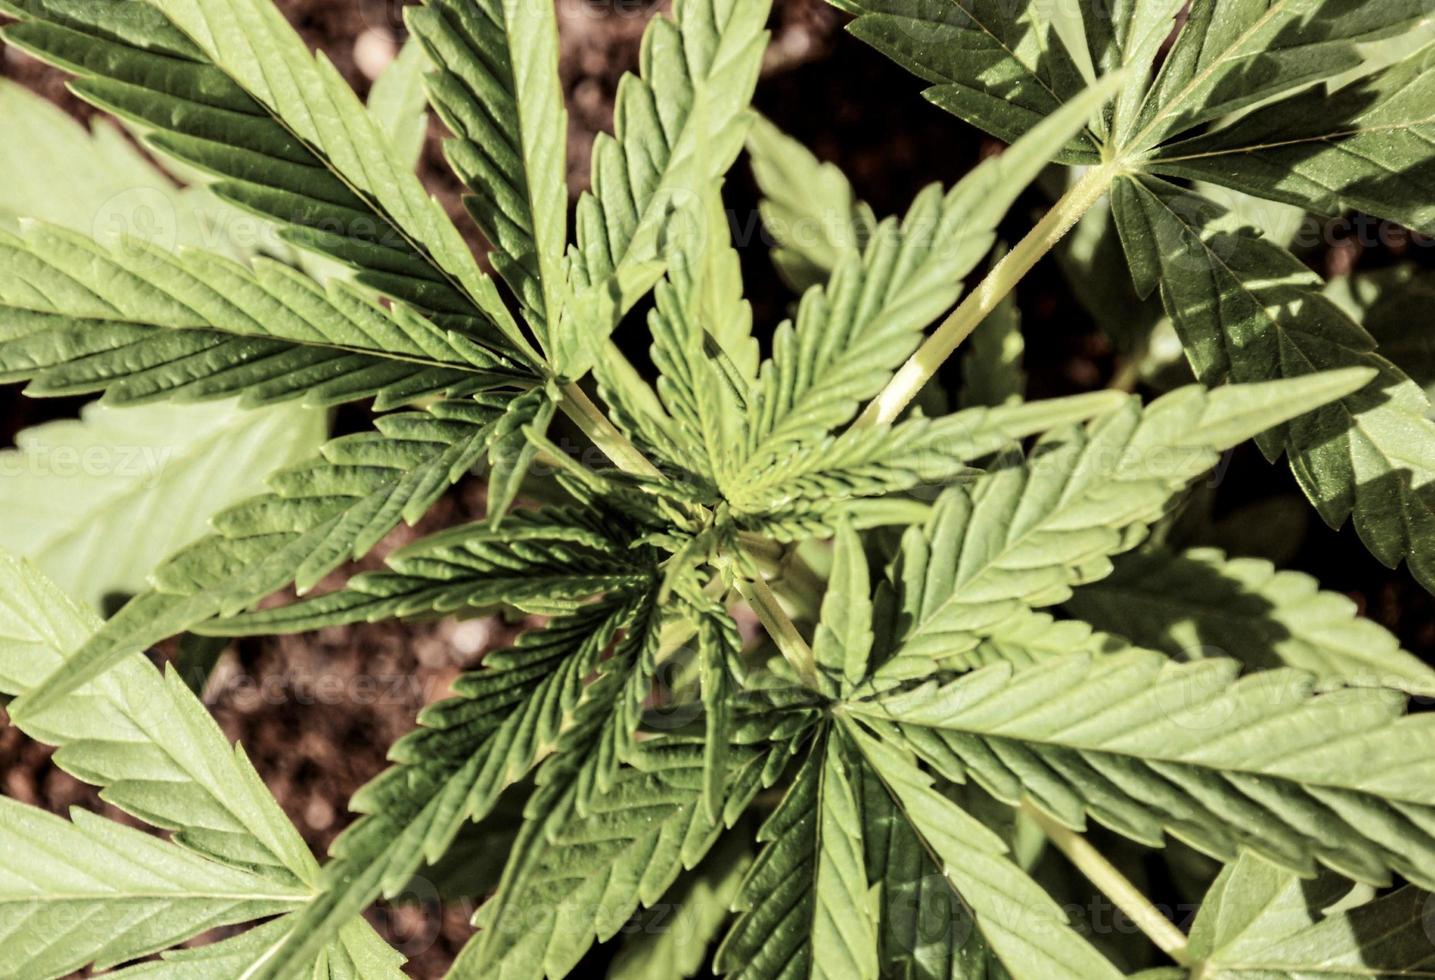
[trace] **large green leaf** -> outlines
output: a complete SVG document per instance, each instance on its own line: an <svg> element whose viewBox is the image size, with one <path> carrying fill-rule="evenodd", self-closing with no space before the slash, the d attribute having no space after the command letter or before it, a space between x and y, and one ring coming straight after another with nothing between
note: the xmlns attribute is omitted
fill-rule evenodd
<svg viewBox="0 0 1435 980"><path fill-rule="evenodd" d="M873 771L969 914L984 940L1013 980L1042 980L1054 976L1085 980L1112 980L1122 975L1068 924L1063 908L1009 858L1007 845L994 832L934 788L932 778L918 768L908 752L852 727L864 763ZM979 945L954 935L951 942L927 951L957 964L972 963L980 977L986 968Z"/></svg>
<svg viewBox="0 0 1435 980"><path fill-rule="evenodd" d="M1429 933L1430 894L1406 887L1369 903L1322 914L1327 907L1335 904L1349 885L1331 877L1307 881L1246 854L1225 869L1209 891L1191 931L1190 956L1202 975L1213 980L1264 980L1277 977L1320 977L1340 980L1431 976L1435 953Z"/></svg>
<svg viewBox="0 0 1435 980"><path fill-rule="evenodd" d="M1136 398L1084 428L1049 432L1023 465L999 465L969 485L944 492L925 527L913 527L904 534L897 576L901 592L893 653L879 673L888 678L929 674L932 662L965 655L983 639L1019 628L1029 607L1064 602L1074 585L1102 578L1111 572L1110 557L1136 545L1181 489L1216 463L1220 451L1364 383L1369 373L1357 370L1265 385L1229 386L1208 392L1198 387L1181 388L1142 409Z"/></svg>
<svg viewBox="0 0 1435 980"><path fill-rule="evenodd" d="M698 975L706 961L709 943L719 935L751 859L751 846L741 828L725 835L697 868L681 877L668 894L668 902L661 903L641 929L629 935L609 968L608 980L681 980Z"/></svg>
<svg viewBox="0 0 1435 980"><path fill-rule="evenodd" d="M1148 166L1153 172L1212 182L1328 214L1356 208L1429 233L1435 233L1435 210L1428 193L1435 170L1435 50L1428 47L1384 71L1331 94L1318 88L1267 106L1213 132L1162 147Z"/></svg>
<svg viewBox="0 0 1435 980"><path fill-rule="evenodd" d="M1113 576L1078 589L1065 605L1088 623L1121 635L1140 645L1166 651L1176 657L1228 656L1258 670L1285 664L1314 674L1323 686L1334 687L1347 684L1395 688L1419 695L1435 695L1435 670L1400 648L1399 640L1374 622L1359 615L1355 603L1340 593L1321 591L1316 580L1300 572L1279 571L1268 562L1250 558L1229 559L1217 549L1195 549L1181 553L1159 550L1122 557Z"/></svg>
<svg viewBox="0 0 1435 980"><path fill-rule="evenodd" d="M465 822L486 817L504 789L523 777L546 753L553 751L583 697L585 684L619 630L629 631L607 668L614 677L620 665L630 665L656 621L650 595L618 596L555 619L544 628L523 635L512 649L487 655L484 668L457 680L453 686L456 696L425 709L418 718L421 727L397 743L389 755L396 764L357 793L350 807L362 815L335 843L324 873L325 891L299 915L295 929L254 968L255 980L285 977L296 964L308 962L344 923L382 895L396 895L423 864L442 857Z"/></svg>
<svg viewBox="0 0 1435 980"><path fill-rule="evenodd" d="M516 514L498 530L486 525L458 526L419 540L387 556L388 570L355 575L344 589L298 603L216 621L196 627L201 634L234 636L302 632L347 623L438 616L506 604L536 614L555 615L575 610L594 595L632 590L652 581L652 556L631 548L627 540L597 520L577 511L561 509Z"/></svg>
<svg viewBox="0 0 1435 980"><path fill-rule="evenodd" d="M202 857L217 876L227 867L265 882L259 890L311 899L319 866L240 748L231 745L202 704L174 672L162 675L148 659L136 654L53 709L17 725L33 739L57 747L56 764L76 777L99 787L107 802L171 834L174 844ZM29 566L0 552L0 693L13 696L31 688L81 644L100 622ZM403 960L358 919L350 919L315 963L315 980L330 976L326 963L349 964L348 972L335 972L334 980L395 980ZM124 865L106 860L84 869L93 876ZM261 928L280 936L291 924L287 917ZM221 980L238 974L221 965L208 975ZM126 913L116 922L130 922L137 930L147 925ZM66 932L67 946L51 952L60 957L73 955ZM198 870L178 884L202 877ZM125 845L126 854L144 845Z"/></svg>
<svg viewBox="0 0 1435 980"><path fill-rule="evenodd" d="M1269 458L1288 452L1293 472L1324 519L1334 527L1353 516L1356 529L1372 553L1391 568L1406 560L1413 575L1429 588L1435 588L1435 424L1426 417L1431 409L1420 388L1393 364L1376 354L1372 338L1321 293L1323 282L1290 253L1259 238L1216 204L1154 178L1119 179L1114 191L1115 213L1138 289L1145 295L1158 287L1199 379L1209 385L1296 377L1318 371L1362 365L1378 372L1370 384L1321 410L1265 434L1258 442Z"/></svg>
<svg viewBox="0 0 1435 980"><path fill-rule="evenodd" d="M878 975L876 922L865 869L861 813L852 780L855 759L844 735L832 729L820 738L780 804L758 833L766 845L744 879L734 907L741 913L717 954L716 971L739 980L753 980L797 976L835 980L874 980Z"/></svg>
<svg viewBox="0 0 1435 980"><path fill-rule="evenodd" d="M582 195L576 211L576 246L569 254L575 295L626 292L625 281L665 256L662 233L670 214L703 197L740 154L748 126L747 111L768 39L765 29L771 0L676 0L671 15L654 17L643 36L638 75L626 75L618 88L614 135L599 134L593 149L591 191ZM587 325L587 338L572 338L567 345L565 373L583 373L597 354L596 340L606 339L624 308L619 304L602 323ZM572 330L585 327L575 320Z"/></svg>
<svg viewBox="0 0 1435 980"><path fill-rule="evenodd" d="M162 153L216 177L211 190L232 203L281 223L286 240L360 269L357 281L406 303L483 342L503 347L524 344L492 281L481 273L459 234L327 59L316 58L268 0L160 0L138 5L122 0L105 0L79 5L60 0L19 0L8 5L23 19L3 32L11 43L80 76L73 88L86 99L147 131L147 143Z"/></svg>
<svg viewBox="0 0 1435 980"><path fill-rule="evenodd" d="M702 800L706 781L703 745L679 737L647 741L607 788L590 795L583 790L596 761L580 752L559 753L539 777L546 782L528 812L529 822L512 853L497 897L479 910L476 920L482 931L459 956L450 975L457 980L498 977L508 980L537 980L568 975L593 943L614 938L641 908L653 906L667 893L684 869L694 867L760 791L776 779L789 755L785 749L735 745L729 758L722 816L713 820ZM533 928L534 909L543 910L542 928ZM607 712L596 702L598 723Z"/></svg>
<svg viewBox="0 0 1435 980"><path fill-rule="evenodd" d="M416 522L449 486L461 479L486 451L498 409L475 402L441 402L424 412L390 414L377 420L378 431L343 437L327 444L316 459L281 471L271 478L271 492L232 507L214 518L215 533L180 552L154 573L155 588L133 599L49 678L11 706L12 718L56 702L126 657L215 616L235 614L293 581L305 592L342 562L366 553L401 520Z"/></svg>
<svg viewBox="0 0 1435 980"><path fill-rule="evenodd" d="M443 330L405 307L384 309L341 280L323 287L287 266L264 259L250 267L203 251L188 251L179 256L135 241L108 250L79 235L54 226L30 225L22 237L0 232L0 300L7 324L0 333L0 379L32 378L31 393L53 395L105 390L112 401L147 401L162 398L207 399L241 393L248 405L298 398L320 405L375 396L390 405L450 391L465 394L526 377L514 362L480 348L459 333Z"/></svg>
<svg viewBox="0 0 1435 980"><path fill-rule="evenodd" d="M795 447L819 442L855 417L861 402L878 394L898 367L919 344L923 330L957 300L966 277L995 243L995 228L1019 195L1104 99L1110 84L1083 91L1002 154L984 161L945 194L936 186L925 188L902 219L888 218L876 227L862 252L843 257L825 286L810 289L801 300L795 322L781 324L774 334L771 357L763 366L750 403L745 461L737 483L747 486L775 463L780 467Z"/></svg>
<svg viewBox="0 0 1435 980"><path fill-rule="evenodd" d="M5 948L6 968L14 975L39 979L63 976L90 963L103 968L164 949L209 929L285 912L302 905L309 897L304 888L287 887L254 874L206 860L178 846L77 809L71 811L72 822L0 796L0 841L7 855L0 876L0 941Z"/></svg>
<svg viewBox="0 0 1435 980"><path fill-rule="evenodd" d="M1159 847L1165 830L1212 856L1231 861L1243 846L1301 874L1312 874L1318 862L1358 880L1385 885L1392 870L1420 884L1435 882L1435 794L1417 774L1431 765L1435 728L1429 715L1403 715L1404 696L1381 689L1347 689L1313 697L1314 677L1289 669L1257 673L1237 682L1235 661L1212 659L1181 665L1151 651L1136 650L1098 660L1077 654L1018 670L1001 663L943 685L936 683L850 705L849 710L896 728L911 746L951 780L975 779L986 791L1013 806L1027 800L1070 828L1082 829L1088 816L1135 840Z"/></svg>
<svg viewBox="0 0 1435 980"><path fill-rule="evenodd" d="M290 406L252 413L228 404L183 407L151 406L118 410L100 406L88 406L80 420L53 422L17 434L17 449L0 452L0 507L9 516L0 535L0 545L27 558L71 595L98 609L107 594L143 592L149 572L173 552L205 535L215 514L263 490L266 476L313 453L323 438L323 418L316 413Z"/></svg>
<svg viewBox="0 0 1435 980"><path fill-rule="evenodd" d="M566 285L564 253L567 242L567 119L558 73L558 39L554 3L517 0L426 0L425 5L405 10L406 21L438 69L427 79L434 106L456 137L445 144L449 161L470 192L466 205L496 250L489 258L517 294L540 337L561 317Z"/></svg>

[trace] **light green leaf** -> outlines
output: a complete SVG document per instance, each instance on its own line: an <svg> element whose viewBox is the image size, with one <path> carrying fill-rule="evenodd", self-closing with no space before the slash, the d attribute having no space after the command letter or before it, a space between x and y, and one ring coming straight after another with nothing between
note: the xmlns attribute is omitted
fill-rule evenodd
<svg viewBox="0 0 1435 980"><path fill-rule="evenodd" d="M562 315L567 282L563 256L567 241L567 119L558 72L558 37L554 3L525 0L428 0L421 6L406 8L405 18L412 32L428 51L437 70L428 77L431 101L455 138L445 142L447 159L470 193L464 202L495 250L489 258L520 299L535 331L545 339L550 359L554 352L546 334Z"/></svg>
<svg viewBox="0 0 1435 980"><path fill-rule="evenodd" d="M850 182L837 166L819 161L804 145L781 131L765 117L758 116L746 141L754 176L762 195L758 208L764 228L776 240L772 259L788 284L799 291L824 283L844 258L860 253L879 222L869 206L857 200Z"/></svg>
<svg viewBox="0 0 1435 980"><path fill-rule="evenodd" d="M276 894L298 892L306 902L319 875L319 866L240 748L232 746L202 704L173 671L162 675L148 659L138 654L34 720L15 722L32 739L57 747L56 765L98 788L109 803L171 834L173 843L207 859L205 868L226 866L263 880ZM100 621L26 564L0 552L0 693L14 695L29 689L84 642ZM363 968L334 976L375 980L395 980L403 959L380 940L366 924L356 919L346 923L325 957L350 960ZM227 980L240 972L212 946L217 966L204 976ZM280 936L291 924L288 917L261 928ZM193 958L209 960L209 952L195 952ZM111 867L108 860L90 873Z"/></svg>
<svg viewBox="0 0 1435 980"><path fill-rule="evenodd" d="M394 59L373 83L367 101L367 108L389 141L398 160L409 163L412 170L416 169L421 157L429 121L424 83L424 75L430 66L422 45L405 43Z"/></svg>
<svg viewBox="0 0 1435 980"><path fill-rule="evenodd" d="M978 929L1013 980L1042 980L1055 976L1084 980L1114 980L1122 975L1068 924L1062 908L1007 856L1007 846L991 830L933 788L933 782L905 752L852 727L853 737L866 764L872 768L963 904L969 909Z"/></svg>
<svg viewBox="0 0 1435 980"><path fill-rule="evenodd" d="M542 810L530 807L528 827L513 852L498 899L481 908L476 919L482 931L460 954L449 976L456 980L502 977L506 980L537 980L568 975L592 944L616 937L638 909L655 905L667 893L684 869L694 868L760 789L778 776L768 759L788 756L735 746L729 764L723 820L711 821L702 802L705 766L702 746L680 738L646 741L630 767L621 768L612 788L593 797L585 810L576 807L581 782L569 772L555 782ZM556 929L532 929L531 916L534 908L551 910Z"/></svg>
<svg viewBox="0 0 1435 980"><path fill-rule="evenodd" d="M164 676L143 656L134 656L52 709L15 723L29 736L58 748L57 764L85 781L100 786L109 802L158 827L173 831L177 842L212 858L267 877L288 888L314 879L318 866L241 751L232 747L202 705L174 674ZM27 564L0 554L0 694L19 695L32 688L77 650L100 623L94 613L82 609Z"/></svg>
<svg viewBox="0 0 1435 980"><path fill-rule="evenodd" d="M0 840L7 858L0 874L0 931L6 951L6 969L37 980L62 976L91 963L103 968L163 949L216 926L233 924L287 911L304 903L309 896L303 888L285 887L254 874L206 860L181 847L77 809L71 811L72 822L0 796Z"/></svg>
<svg viewBox="0 0 1435 980"><path fill-rule="evenodd" d="M1215 464L1221 451L1285 419L1327 402L1365 382L1369 372L1352 370L1263 385L1229 386L1208 392L1195 386L1175 391L1142 409L1137 398L1081 429L1056 429L1039 442L1024 465L999 466L966 487L953 488L942 496L925 527L913 527L904 534L898 572L904 628L893 659L881 668L882 677L929 673L924 663L960 655L1027 608L1065 601L1073 586L1105 577L1111 570L1110 557L1136 545L1181 489Z"/></svg>
<svg viewBox="0 0 1435 980"><path fill-rule="evenodd" d="M1087 816L1147 846L1161 846L1164 830L1211 856L1230 861L1245 847L1303 876L1313 874L1318 862L1359 881L1387 885L1392 870L1428 886L1435 866L1435 794L1417 774L1431 765L1435 728L1429 715L1404 715L1404 697L1384 689L1347 689L1313 697L1314 677L1288 668L1255 674L1237 682L1235 661L1215 659L1177 665L1156 652L1137 650L1098 660L1078 654L1018 670L1002 663L958 678L849 705L849 711L895 727L913 748L950 780L973 780L1009 806L1028 801L1071 829L1084 829Z"/></svg>
<svg viewBox="0 0 1435 980"><path fill-rule="evenodd" d="M81 420L54 422L18 433L16 450L0 451L0 507L9 516L0 535L0 545L27 558L68 593L98 609L107 594L142 592L148 572L172 553L208 533L211 516L262 490L268 473L311 454L323 440L323 416L291 406L253 413L222 404L184 407L158 406L119 410L93 405L86 408Z"/></svg>
<svg viewBox="0 0 1435 980"><path fill-rule="evenodd" d="M109 250L60 227L33 224L20 237L1 231L0 303L8 321L0 336L0 379L32 378L31 394L56 395L106 390L111 401L147 401L162 398L207 399L242 393L247 405L299 398L317 406L373 396L390 405L449 391L468 394L525 377L518 365L428 321L405 307L384 309L339 279L323 287L286 265L260 258L251 266L194 250L178 256L136 241Z"/></svg>
<svg viewBox="0 0 1435 980"><path fill-rule="evenodd" d="M422 865L442 857L465 822L481 819L491 811L502 791L526 775L543 756L554 749L583 697L586 678L595 671L618 631L632 627L638 615L649 616L650 596L618 597L551 620L545 628L524 634L512 649L487 655L484 667L453 682L454 697L426 708L418 719L421 727L396 743L390 755L395 765L356 793L349 806L361 816L335 843L324 872L325 891L301 913L291 933L252 971L253 980L276 980L316 955L342 925L382 895L398 894ZM628 660L636 641L618 654Z"/></svg>
<svg viewBox="0 0 1435 980"><path fill-rule="evenodd" d="M515 513L498 529L488 523L457 526L413 542L386 557L388 570L355 575L344 589L293 604L201 624L195 630L203 635L236 636L302 632L348 623L437 616L507 605L535 614L556 615L577 610L593 595L623 593L652 582L652 556L631 548L628 540L600 521L581 512L557 509Z"/></svg>
<svg viewBox="0 0 1435 980"><path fill-rule="evenodd" d="M790 454L752 477L730 500L735 512L750 523L779 535L778 524L801 525L814 535L825 536L837 516L854 498L891 494L924 486L942 486L970 473L971 464L983 457L1014 446L1025 436L1101 416L1124 402L1124 396L1111 391L990 408L973 408L935 419L913 419L890 426L856 427Z"/></svg>
<svg viewBox="0 0 1435 980"><path fill-rule="evenodd" d="M1399 369L1373 351L1374 340L1320 293L1324 283L1289 253L1254 236L1218 206L1155 178L1123 179L1114 188L1115 213L1139 291L1150 292L1157 284L1198 377L1207 385L1260 381L1358 365L1379 372L1369 385L1324 408L1263 435L1258 441L1269 459L1286 452L1299 483L1328 524L1338 527L1351 516L1362 539L1375 556L1391 568L1406 560L1414 577L1435 589L1435 470L1435 424L1426 417L1431 408L1420 389Z"/></svg>
<svg viewBox="0 0 1435 980"><path fill-rule="evenodd" d="M485 453L498 409L475 402L434 404L428 412L390 414L377 420L378 431L343 437L327 444L317 458L271 476L271 493L248 500L216 516L214 533L174 556L154 573L156 588L133 599L51 676L9 707L12 718L21 719L27 708L36 714L132 654L218 615L233 615L293 581L305 592L342 562L366 553L401 520L416 522L446 488L461 479Z"/></svg>
<svg viewBox="0 0 1435 980"><path fill-rule="evenodd" d="M679 879L642 929L628 936L608 971L608 980L685 980L698 974L706 959L709 944L718 936L746 871L751 864L750 843L740 830L725 834L701 865Z"/></svg>
<svg viewBox="0 0 1435 980"><path fill-rule="evenodd" d="M359 269L357 281L440 320L443 326L500 348L527 346L489 278L481 273L460 234L391 147L381 128L324 57L317 60L269 0L159 0L139 5L122 0L104 0L78 5L61 0L21 0L11 5L23 20L4 29L6 40L81 77L72 85L78 94L147 132L146 143L164 155L215 177L211 189L224 200L282 223L285 240Z"/></svg>
<svg viewBox="0 0 1435 980"><path fill-rule="evenodd" d="M179 949L164 953L159 961L146 962L107 974L107 980L232 980L239 975L292 925L292 917L284 917L252 928L234 937L195 948ZM357 920L345 926L333 943L316 959L312 967L298 975L305 980L404 980L403 959L363 922Z"/></svg>
<svg viewBox="0 0 1435 980"><path fill-rule="evenodd" d="M758 840L766 845L745 877L734 907L741 913L717 953L716 970L737 980L757 980L793 976L842 980L875 980L878 975L876 921L868 895L860 811L851 778L853 763L850 746L840 732L831 728L819 740L781 802L759 831Z"/></svg>
<svg viewBox="0 0 1435 980"><path fill-rule="evenodd" d="M617 416L639 443L715 496L726 490L734 480L746 431L743 414L747 392L755 380L759 353L756 339L752 337L752 310L743 296L741 270L718 187L693 200L692 206L674 215L669 232L667 279L655 289L656 306L647 319L653 339L650 356L659 372L656 393L638 377L626 378L615 358L599 366L598 377L617 407Z"/></svg>
<svg viewBox="0 0 1435 980"><path fill-rule="evenodd" d="M773 338L772 355L763 366L750 404L745 472L739 484L749 486L763 469L786 460L793 446L818 442L855 417L861 402L879 394L897 368L920 343L922 331L957 300L963 279L995 243L995 227L1018 196L1051 160L1054 152L1111 93L1119 75L1079 94L1005 152L982 162L945 195L934 185L921 192L905 217L880 223L860 258L850 257L838 266L825 288L810 289L799 306L795 323L780 324Z"/></svg>
<svg viewBox="0 0 1435 980"><path fill-rule="evenodd" d="M1231 657L1256 670L1285 664L1315 674L1323 688L1350 685L1396 688L1418 695L1435 695L1435 671L1401 648L1397 639L1374 622L1359 616L1355 603L1340 593L1320 591L1316 580L1299 572L1279 571L1267 561L1249 558L1227 559L1221 551L1197 548L1180 554L1159 550L1122 557L1113 576L1078 589L1065 605L1093 626L1118 633L1138 644L1165 651L1178 658Z"/></svg>
<svg viewBox="0 0 1435 980"><path fill-rule="evenodd" d="M243 217L201 187L179 188L109 121L97 118L88 131L58 106L17 83L0 80L0 118L4 118L8 137L0 151L0 219L13 230L18 219L33 218L56 223L112 246L125 236L138 236L165 247L199 247L237 258L243 253L229 233Z"/></svg>
<svg viewBox="0 0 1435 980"><path fill-rule="evenodd" d="M645 32L639 59L639 75L627 75L619 86L613 137L600 133L593 148L592 191L583 195L577 207L576 247L569 254L575 294L597 287L633 268L664 258L661 234L669 214L701 196L729 169L742 148L749 122L747 111L768 38L765 29L771 0L676 0L671 17L655 16Z"/></svg>
<svg viewBox="0 0 1435 980"><path fill-rule="evenodd" d="M1329 876L1311 883L1248 854L1226 868L1211 889L1192 928L1190 953L1202 976L1216 980L1262 980L1266 978L1318 976L1337 980L1435 975L1435 944L1429 934L1430 894L1407 887L1367 904L1322 914L1323 907L1336 901L1347 884Z"/></svg>
<svg viewBox="0 0 1435 980"><path fill-rule="evenodd" d="M822 604L821 616L813 641L812 648L818 666L831 688L846 694L868 674L868 660L873 646L871 587L868 565L861 538L846 522L838 525L835 538L833 565Z"/></svg>

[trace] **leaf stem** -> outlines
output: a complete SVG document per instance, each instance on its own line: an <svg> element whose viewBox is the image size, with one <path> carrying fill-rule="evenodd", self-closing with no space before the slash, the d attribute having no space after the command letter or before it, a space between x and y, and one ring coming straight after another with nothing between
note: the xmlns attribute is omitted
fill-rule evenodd
<svg viewBox="0 0 1435 980"><path fill-rule="evenodd" d="M782 654L804 685L814 690L821 689L813 652L786 612L762 575L758 574L751 579L737 579L737 588L752 608Z"/></svg>
<svg viewBox="0 0 1435 980"><path fill-rule="evenodd" d="M887 386L867 407L854 425L861 427L889 424L894 421L949 357L996 308L1042 257L1046 255L1105 194L1122 168L1118 163L1105 163L1086 172L1033 228L1030 233L993 267L985 278L932 334L898 372Z"/></svg>
<svg viewBox="0 0 1435 980"><path fill-rule="evenodd" d="M661 471L638 450L592 401L576 382L563 386L561 406L564 412L615 465L629 474L650 478L662 477Z"/></svg>
<svg viewBox="0 0 1435 980"><path fill-rule="evenodd" d="M1086 838L1052 819L1029 803L1022 803L1021 811L1035 821L1052 842L1090 882L1098 888L1147 935L1150 940L1181 966L1189 965L1187 936L1152 904L1148 898L1101 854Z"/></svg>

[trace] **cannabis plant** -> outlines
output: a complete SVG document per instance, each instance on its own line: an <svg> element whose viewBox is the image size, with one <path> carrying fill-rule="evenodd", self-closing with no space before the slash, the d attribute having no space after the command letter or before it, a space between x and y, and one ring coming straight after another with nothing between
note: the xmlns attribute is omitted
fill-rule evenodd
<svg viewBox="0 0 1435 980"><path fill-rule="evenodd" d="M927 98L1010 145L949 186L924 189L902 216L879 218L841 175L749 109L766 45L767 0L678 0L647 27L638 70L619 85L614 133L594 145L591 186L570 211L555 5L545 0L431 0L405 10L411 41L366 106L265 0L3 0L7 42L72 73L75 94L119 118L184 190L103 124L89 135L7 88L5 151L38 190L0 212L0 377L39 395L104 395L81 420L26 436L11 457L31 461L48 446L147 445L140 421L212 436L146 510L122 482L17 479L23 559L0 560L0 683L13 725L58 749L57 762L162 837L76 810L70 820L0 800L0 960L8 977L55 977L90 966L148 978L398 977L403 966L363 913L479 849L508 846L501 874L469 876L477 926L453 977L564 977L614 939L613 976L1083 978L1427 975L1435 868L1435 715L1405 713L1406 694L1435 694L1435 673L1341 597L1257 557L1227 558L1191 486L1245 439L1288 463L1323 519L1354 525L1375 556L1435 586L1435 446L1410 273L1329 288L1278 240L1239 215L1258 197L1325 214L1353 208L1435 233L1435 49L1406 51L1421 0L1130 0L1063 11L1012 0L839 0L854 33L933 83ZM458 680L391 751L392 766L353 798L354 820L322 866L190 689L209 641L386 620L488 615L497 610L539 622ZM1053 249L1102 323L1139 353L1174 331L1197 382L1168 386L1133 356L1125 385L1071 397L1026 401L1014 285ZM789 321L756 330L722 198L723 177L747 146L780 273L801 293ZM331 577L477 472L487 483L484 519L419 538L338 586ZM425 91L486 252L484 266L415 175ZM1070 188L1010 250L997 243L998 222L1056 164L1079 168ZM124 172L173 222L99 222L93 196ZM1080 889L1099 890L1149 942L1068 912ZM1144 888L1158 878L1205 895L1193 923L1173 921ZM325 407L371 406L373 427L316 445ZM228 937L133 965L220 926ZM145 655L178 635L183 670ZM241 217L274 232L241 242L225 230ZM1411 356L1410 374L1378 352L1374 334ZM134 596L104 621L95 603L117 590ZM965 340L959 371L938 371Z"/></svg>

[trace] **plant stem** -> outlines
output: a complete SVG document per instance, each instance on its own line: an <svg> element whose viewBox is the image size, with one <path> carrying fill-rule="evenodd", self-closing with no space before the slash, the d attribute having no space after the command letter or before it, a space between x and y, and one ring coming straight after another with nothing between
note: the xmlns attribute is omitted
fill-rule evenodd
<svg viewBox="0 0 1435 980"><path fill-rule="evenodd" d="M1098 888L1148 936L1152 942L1183 967L1189 963L1187 952L1188 940L1185 934L1153 905L1147 897L1103 856L1086 838L1053 820L1030 804L1024 803L1021 811L1034 820L1053 843L1090 882Z"/></svg>
<svg viewBox="0 0 1435 980"><path fill-rule="evenodd" d="M1118 164L1106 163L1087 172L1004 258L994 266L985 278L932 334L869 405L854 425L861 427L887 424L894 421L949 357L1005 298L1034 265L1064 238L1086 212L1104 196L1120 170Z"/></svg>
<svg viewBox="0 0 1435 980"><path fill-rule="evenodd" d="M757 615L762 624L777 645L780 652L794 670L803 684L814 690L821 689L813 652L783 608L764 578L760 574L751 580L739 579L737 583L738 589Z"/></svg>
<svg viewBox="0 0 1435 980"><path fill-rule="evenodd" d="M661 477L661 473L612 423L575 382L562 387L562 408L569 417L616 466L630 474L650 478Z"/></svg>

